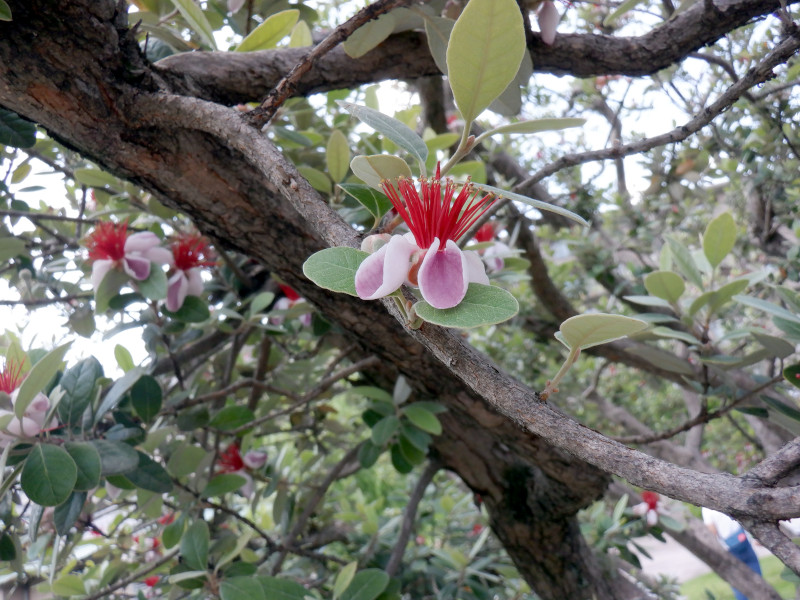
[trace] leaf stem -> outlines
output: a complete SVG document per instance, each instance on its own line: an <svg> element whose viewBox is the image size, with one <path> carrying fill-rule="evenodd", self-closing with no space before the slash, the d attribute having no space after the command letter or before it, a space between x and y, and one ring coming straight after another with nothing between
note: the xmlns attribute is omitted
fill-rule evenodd
<svg viewBox="0 0 800 600"><path fill-rule="evenodd" d="M549 397L551 395L558 392L558 385L564 376L576 361L580 354L580 347L575 348L571 348L569 354L559 370L552 380L548 381L544 390L539 394L541 401L546 401Z"/></svg>

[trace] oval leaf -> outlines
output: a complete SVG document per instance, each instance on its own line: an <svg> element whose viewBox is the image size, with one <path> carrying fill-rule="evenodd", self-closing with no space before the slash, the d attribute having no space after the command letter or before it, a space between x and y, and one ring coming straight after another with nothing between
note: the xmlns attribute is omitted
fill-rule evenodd
<svg viewBox="0 0 800 600"><path fill-rule="evenodd" d="M389 582L390 578L386 572L378 569L366 569L357 573L350 584L340 596L340 600L373 600L379 596L385 589Z"/></svg>
<svg viewBox="0 0 800 600"><path fill-rule="evenodd" d="M23 468L20 481L23 491L32 501L41 506L56 506L63 503L73 491L77 478L77 466L65 449L49 444L38 444L30 451Z"/></svg>
<svg viewBox="0 0 800 600"><path fill-rule="evenodd" d="M542 119L530 120L512 123L495 128L481 135L482 138L498 134L528 134L546 131L553 131L582 126L586 123L586 119L580 118L546 118Z"/></svg>
<svg viewBox="0 0 800 600"><path fill-rule="evenodd" d="M329 176L337 183L343 180L347 174L350 161L350 151L349 144L345 135L340 130L335 129L332 133L327 145L326 152L326 159Z"/></svg>
<svg viewBox="0 0 800 600"><path fill-rule="evenodd" d="M469 328L499 323L507 320L516 315L519 309L519 304L512 294L501 288L489 285L471 283L464 298L457 306L447 309L438 309L433 307L425 301L419 301L414 306L417 315L425 321L441 326L457 328Z"/></svg>
<svg viewBox="0 0 800 600"><path fill-rule="evenodd" d="M579 315L570 318L563 322L559 328L564 342L568 347L585 349L590 347L619 339L646 329L648 324L640 320L624 316L600 313Z"/></svg>
<svg viewBox="0 0 800 600"><path fill-rule="evenodd" d="M243 576L224 579L220 587L220 596L221 600L257 600L266 598L265 591L257 580L251 577Z"/></svg>
<svg viewBox="0 0 800 600"><path fill-rule="evenodd" d="M270 576L259 576L256 579L262 587L269 600L304 600L309 592L302 585L294 581Z"/></svg>
<svg viewBox="0 0 800 600"><path fill-rule="evenodd" d="M645 287L650 294L674 304L681 296L685 290L685 284L682 278L678 274L671 271L655 271L647 275L644 279L644 283Z"/></svg>
<svg viewBox="0 0 800 600"><path fill-rule="evenodd" d="M173 486L170 477L164 468L142 452L137 452L138 456L138 462L137 467L133 470L126 472L124 476L138 488L158 493L167 493L171 491Z"/></svg>
<svg viewBox="0 0 800 600"><path fill-rule="evenodd" d="M115 408L122 398L142 375L143 370L137 367L127 373L117 380L102 400L95 416L95 424L99 423L105 414Z"/></svg>
<svg viewBox="0 0 800 600"><path fill-rule="evenodd" d="M419 162L424 163L428 155L428 148L420 136L402 122L371 108L342 101L337 101L341 107L370 127L413 155Z"/></svg>
<svg viewBox="0 0 800 600"><path fill-rule="evenodd" d="M546 211L561 215L578 223L585 227L589 227L589 223L584 219L578 215L568 210L558 206L524 196L492 186L485 184L472 182L473 188L496 194L499 197L504 197L514 201L524 203L537 209Z"/></svg>
<svg viewBox="0 0 800 600"><path fill-rule="evenodd" d="M94 440L90 442L98 452L101 462L101 472L102 476L109 476L127 473L137 467L139 460L137 452L129 445L121 442L102 440Z"/></svg>
<svg viewBox="0 0 800 600"><path fill-rule="evenodd" d="M70 342L52 350L39 360L31 369L19 388L14 408L15 416L22 418L26 410L38 393L44 390L62 366L63 358L71 343Z"/></svg>
<svg viewBox="0 0 800 600"><path fill-rule="evenodd" d="M162 390L156 379L149 375L143 375L132 387L130 393L132 405L136 412L144 422L148 422L152 421L161 409L162 401Z"/></svg>
<svg viewBox="0 0 800 600"><path fill-rule="evenodd" d="M66 535L79 516L87 498L87 493L83 491L81 492L73 492L65 502L56 507L53 516L53 521L58 535Z"/></svg>
<svg viewBox="0 0 800 600"><path fill-rule="evenodd" d="M191 29L196 32L211 49L216 50L217 48L213 35L211 26L201 8L192 0L172 0L172 2L181 14Z"/></svg>
<svg viewBox="0 0 800 600"><path fill-rule="evenodd" d="M359 58L374 48L386 39L393 32L395 25L395 17L391 14L384 14L377 19L366 23L357 29L343 44L343 48L346 54L352 58Z"/></svg>
<svg viewBox="0 0 800 600"><path fill-rule="evenodd" d="M354 280L356 271L360 265L370 254L350 247L338 247L323 250L316 253L307 259L303 266L303 273L318 286L336 292L357 296Z"/></svg>
<svg viewBox="0 0 800 600"><path fill-rule="evenodd" d="M244 406L227 406L214 415L209 425L224 431L232 430L244 425L254 420L255 416L251 410Z"/></svg>
<svg viewBox="0 0 800 600"><path fill-rule="evenodd" d="M221 496L227 493L232 492L237 490L247 483L247 479L241 475L234 473L222 473L212 478L201 494L205 497Z"/></svg>
<svg viewBox="0 0 800 600"><path fill-rule="evenodd" d="M290 33L299 19L299 10L293 9L289 9L273 14L268 18L248 35L242 41L236 49L237 52L245 52L270 49L275 48L280 40Z"/></svg>
<svg viewBox="0 0 800 600"><path fill-rule="evenodd" d="M379 421L373 426L371 435L373 443L377 446L382 446L387 443L399 428L400 424L399 419L394 415L388 415Z"/></svg>
<svg viewBox="0 0 800 600"><path fill-rule="evenodd" d="M436 415L424 407L414 404L406 406L402 414L416 427L425 432L435 435L440 435L442 432L442 426Z"/></svg>
<svg viewBox="0 0 800 600"><path fill-rule="evenodd" d="M66 442L64 448L76 464L77 470L77 478L73 489L80 491L88 491L98 486L101 475L101 461L100 456L95 446L86 442Z"/></svg>
<svg viewBox="0 0 800 600"><path fill-rule="evenodd" d="M103 369L96 357L88 357L66 371L59 381L59 385L64 391L64 395L58 405L57 409L59 417L64 424L80 424L81 419L84 412L94 398L94 391L96 380L103 376Z"/></svg>
<svg viewBox="0 0 800 600"><path fill-rule="evenodd" d="M357 570L358 564L356 560L342 567L335 580L333 592L333 598L339 598L344 590L350 585Z"/></svg>
<svg viewBox="0 0 800 600"><path fill-rule="evenodd" d="M411 171L407 163L398 157L390 155L372 155L368 156L356 156L351 162L350 167L354 174L372 188L382 191L381 181L386 180L393 181L400 177L412 177Z"/></svg>
<svg viewBox="0 0 800 600"><path fill-rule="evenodd" d="M713 219L708 225L703 236L703 251L712 268L718 266L729 252L733 249L736 239L736 228L733 216L730 212L725 212Z"/></svg>
<svg viewBox="0 0 800 600"><path fill-rule="evenodd" d="M24 149L34 146L36 141L36 129L35 124L24 119L14 112L0 108L0 144Z"/></svg>
<svg viewBox="0 0 800 600"><path fill-rule="evenodd" d="M184 534L180 544L180 553L185 563L189 568L203 571L207 570L209 541L210 539L208 524L202 520L198 520L193 523Z"/></svg>
<svg viewBox="0 0 800 600"><path fill-rule="evenodd" d="M443 74L447 75L447 67L446 56L449 40L455 21L451 19L426 15L424 15L425 25L425 30L430 52L437 66Z"/></svg>
<svg viewBox="0 0 800 600"><path fill-rule="evenodd" d="M515 0L471 0L456 22L451 33L447 50L448 75L455 101L465 122L469 124L503 92L516 75L525 51L525 34L521 12Z"/></svg>
<svg viewBox="0 0 800 600"><path fill-rule="evenodd" d="M388 198L382 193L377 191L369 186L361 184L339 184L339 187L363 206L379 221L388 211L392 209L392 205Z"/></svg>

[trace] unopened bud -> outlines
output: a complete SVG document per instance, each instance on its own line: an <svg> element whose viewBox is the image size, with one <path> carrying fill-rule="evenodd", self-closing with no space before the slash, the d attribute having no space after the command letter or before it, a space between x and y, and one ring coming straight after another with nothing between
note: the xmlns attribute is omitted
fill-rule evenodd
<svg viewBox="0 0 800 600"><path fill-rule="evenodd" d="M361 250L372 254L388 243L391 238L391 235L387 233L381 234L374 234L367 237L361 242Z"/></svg>

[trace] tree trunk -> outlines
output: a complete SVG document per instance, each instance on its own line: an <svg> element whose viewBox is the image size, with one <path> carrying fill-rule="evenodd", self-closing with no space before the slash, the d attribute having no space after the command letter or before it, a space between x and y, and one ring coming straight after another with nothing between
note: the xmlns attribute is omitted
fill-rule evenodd
<svg viewBox="0 0 800 600"><path fill-rule="evenodd" d="M0 24L0 104L42 125L53 137L106 168L154 193L162 202L189 215L200 230L221 245L252 256L290 284L359 343L364 353L373 353L405 375L422 396L436 398L450 409L443 419L444 432L434 443L443 463L486 499L494 529L530 586L544 599L583 598L630 598L628 586L605 579L601 566L580 535L574 514L601 496L610 478L602 471L557 449L497 414L401 328L379 303L366 303L345 295L327 293L302 277L301 265L307 256L324 246L315 227L341 227L341 223L307 223L265 177L224 140L203 132L204 124L160 126L133 116L141 113L143 100L176 92L143 58L128 26L123 4L97 0L78 0L66 4L35 0L11 4L13 21ZM148 108L148 117L161 117Z"/></svg>

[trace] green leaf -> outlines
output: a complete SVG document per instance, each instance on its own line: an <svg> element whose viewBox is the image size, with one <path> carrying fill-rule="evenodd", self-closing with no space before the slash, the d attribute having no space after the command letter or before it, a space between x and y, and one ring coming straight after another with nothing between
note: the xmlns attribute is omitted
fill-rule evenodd
<svg viewBox="0 0 800 600"><path fill-rule="evenodd" d="M396 444L391 446L390 453L392 464L397 471L402 474L410 473L413 469L413 465L405 458L400 450L399 446Z"/></svg>
<svg viewBox="0 0 800 600"><path fill-rule="evenodd" d="M156 379L149 375L142 375L132 387L130 393L132 405L136 412L144 422L149 423L156 417L162 406L162 390Z"/></svg>
<svg viewBox="0 0 800 600"><path fill-rule="evenodd" d="M424 17L425 23L425 30L430 52L437 66L443 74L447 75L447 48L452 30L455 24L455 20L440 17L430 16L426 14Z"/></svg>
<svg viewBox="0 0 800 600"><path fill-rule="evenodd" d="M605 28L611 25L619 18L634 8L644 0L624 0L616 9L606 16L602 23Z"/></svg>
<svg viewBox="0 0 800 600"><path fill-rule="evenodd" d="M331 191L331 181L327 174L319 170L309 166L299 166L298 170L303 177L307 180L312 187L316 190L329 195Z"/></svg>
<svg viewBox="0 0 800 600"><path fill-rule="evenodd" d="M5 0L0 0L0 21L12 21L12 14L9 6Z"/></svg>
<svg viewBox="0 0 800 600"><path fill-rule="evenodd" d="M208 564L208 552L210 537L208 525L204 520L197 520L186 531L180 543L180 552L184 562L189 568L197 570L206 571Z"/></svg>
<svg viewBox="0 0 800 600"><path fill-rule="evenodd" d="M353 32L343 44L343 48L346 54L352 58L358 58L364 55L384 41L393 31L395 27L395 17L390 13L381 15L378 19L366 23Z"/></svg>
<svg viewBox="0 0 800 600"><path fill-rule="evenodd" d="M417 315L425 321L441 326L457 328L469 328L498 323L508 320L518 313L519 305L514 296L504 289L495 286L470 283L465 297L457 306L447 309L436 309L423 300L416 303L414 309Z"/></svg>
<svg viewBox="0 0 800 600"><path fill-rule="evenodd" d="M33 365L18 390L14 410L16 417L22 418L26 410L38 393L44 390L61 368L64 355L72 343L68 342L49 352Z"/></svg>
<svg viewBox="0 0 800 600"><path fill-rule="evenodd" d="M783 371L783 375L787 382L796 387L800 389L800 364L797 364L786 367Z"/></svg>
<svg viewBox="0 0 800 600"><path fill-rule="evenodd" d="M178 544L182 537L185 525L185 520L184 515L182 515L164 528L162 535L162 541L166 549L169 549Z"/></svg>
<svg viewBox="0 0 800 600"><path fill-rule="evenodd" d="M10 237L2 237L0 240L0 263L22 254L26 254L26 241L20 238Z"/></svg>
<svg viewBox="0 0 800 600"><path fill-rule="evenodd" d="M53 583L50 590L54 595L66 597L77 596L83 597L86 593L86 590L84 582L80 576L71 574L64 574L57 578Z"/></svg>
<svg viewBox="0 0 800 600"><path fill-rule="evenodd" d="M261 313L272 303L275 298L275 294L271 292L261 292L253 298L250 304L249 312L250 316L253 316Z"/></svg>
<svg viewBox="0 0 800 600"><path fill-rule="evenodd" d="M220 596L221 600L252 600L267 599L266 592L260 584L258 580L251 577L243 576L227 578L222 581L220 588Z"/></svg>
<svg viewBox="0 0 800 600"><path fill-rule="evenodd" d="M398 445L403 456L409 463L416 466L422 464L426 458L426 452L419 449L409 440L401 434L398 439Z"/></svg>
<svg viewBox="0 0 800 600"><path fill-rule="evenodd" d="M244 406L227 406L216 413L209 424L209 426L217 428L224 431L232 430L251 422L256 418L253 412Z"/></svg>
<svg viewBox="0 0 800 600"><path fill-rule="evenodd" d="M95 310L96 314L100 314L104 313L108 310L111 299L118 295L121 288L127 283L129 278L122 270L112 269L108 271L95 291Z"/></svg>
<svg viewBox="0 0 800 600"><path fill-rule="evenodd" d="M72 492L67 500L55 508L53 516L53 520L57 534L63 536L67 534L72 526L78 518L86 501L87 494L84 490L79 492Z"/></svg>
<svg viewBox="0 0 800 600"><path fill-rule="evenodd" d="M0 108L0 144L13 147L25 149L34 146L36 141L36 128L35 124L24 119L14 112Z"/></svg>
<svg viewBox="0 0 800 600"><path fill-rule="evenodd" d="M660 297L643 295L628 295L623 297L623 299L631 303L646 306L670 308L670 303Z"/></svg>
<svg viewBox="0 0 800 600"><path fill-rule="evenodd" d="M344 591L340 597L340 600L375 600L384 590L388 584L390 579L389 575L385 572L379 569L366 569L357 573L350 584Z"/></svg>
<svg viewBox="0 0 800 600"><path fill-rule="evenodd" d="M4 532L0 538L0 561L11 561L16 559L17 555L17 549L13 537L8 532Z"/></svg>
<svg viewBox="0 0 800 600"><path fill-rule="evenodd" d="M659 298L663 299L672 304L676 303L685 290L685 284L682 278L677 273L670 271L655 271L648 274L644 279L644 283L645 287L650 294Z"/></svg>
<svg viewBox="0 0 800 600"><path fill-rule="evenodd" d="M409 420L416 427L423 431L433 435L440 435L442 432L442 426L437 416L426 408L417 404L411 404L403 408L402 415Z"/></svg>
<svg viewBox="0 0 800 600"><path fill-rule="evenodd" d="M400 422L396 415L388 415L379 421L373 426L371 435L372 441L376 446L380 447L385 445L399 428Z"/></svg>
<svg viewBox="0 0 800 600"><path fill-rule="evenodd" d="M388 197L369 186L361 184L339 184L339 187L363 206L375 217L376 222L392 209L392 205Z"/></svg>
<svg viewBox="0 0 800 600"><path fill-rule="evenodd" d="M81 168L73 171L74 178L77 182L90 187L101 189L118 186L120 182L116 177L106 172L96 168Z"/></svg>
<svg viewBox="0 0 800 600"><path fill-rule="evenodd" d="M88 491L98 486L101 475L101 459L96 447L90 443L86 442L66 442L64 448L76 464L77 470L77 478L74 486L74 490L79 491Z"/></svg>
<svg viewBox="0 0 800 600"><path fill-rule="evenodd" d="M733 249L736 239L737 232L733 216L730 212L725 212L713 219L708 225L702 239L704 254L712 267L718 266L729 252Z"/></svg>
<svg viewBox="0 0 800 600"><path fill-rule="evenodd" d="M194 3L194 0L172 0L172 2L184 18L191 29L198 34L203 40L212 50L216 50L217 48L214 38L212 29L205 15L199 6Z"/></svg>
<svg viewBox="0 0 800 600"><path fill-rule="evenodd" d="M366 184L375 189L382 192L381 182L385 180L392 182L401 177L411 178L411 171L407 163L402 159L396 156L380 154L381 155L357 156L351 161L350 167L354 174Z"/></svg>
<svg viewBox="0 0 800 600"><path fill-rule="evenodd" d="M414 426L404 422L401 426L401 433L407 440L420 450L427 452L432 440L431 436L427 433Z"/></svg>
<svg viewBox="0 0 800 600"><path fill-rule="evenodd" d="M500 198L504 197L514 201L520 202L540 210L551 212L565 217L576 222L585 227L589 227L589 223L584 219L578 215L568 210L561 207L498 188L486 184L473 182L472 185L476 189L494 193Z"/></svg>
<svg viewBox="0 0 800 600"><path fill-rule="evenodd" d="M742 295L736 295L732 298L740 303L769 313L774 316L796 323L800 323L800 317L781 307L768 301L750 296Z"/></svg>
<svg viewBox="0 0 800 600"><path fill-rule="evenodd" d="M114 355L118 365L123 372L127 372L135 368L135 365L133 361L132 356L129 350L120 344L116 344L114 350Z"/></svg>
<svg viewBox="0 0 800 600"><path fill-rule="evenodd" d="M339 598L344 591L351 583L358 567L358 561L354 561L342 567L334 582L333 597L335 599Z"/></svg>
<svg viewBox="0 0 800 600"><path fill-rule="evenodd" d="M711 315L715 313L726 304L736 295L743 291L748 287L749 283L748 279L738 279L726 284L717 290L712 292L708 301L708 309Z"/></svg>
<svg viewBox="0 0 800 600"><path fill-rule="evenodd" d="M273 14L260 25L244 38L236 49L237 52L247 52L259 50L263 50L275 48L280 41L286 36L290 34L299 18L300 11L295 9L289 9Z"/></svg>
<svg viewBox="0 0 800 600"><path fill-rule="evenodd" d="M330 248L317 252L307 259L303 266L304 275L320 287L337 292L357 296L354 280L356 271L360 265L370 254L350 247L338 247Z"/></svg>
<svg viewBox="0 0 800 600"><path fill-rule="evenodd" d="M641 331L647 328L648 324L640 320L619 315L596 313L573 316L563 322L559 328L565 344L570 348L579 348L583 349L617 340Z"/></svg>
<svg viewBox="0 0 800 600"><path fill-rule="evenodd" d="M760 398L764 402L771 408L795 421L800 421L800 410L775 398L761 394Z"/></svg>
<svg viewBox="0 0 800 600"><path fill-rule="evenodd" d="M515 77L526 49L524 27L520 10L515 0L472 0L467 5L456 22L450 35L447 51L448 76L456 104L467 124L471 123L494 99L498 97Z"/></svg>
<svg viewBox="0 0 800 600"><path fill-rule="evenodd" d="M673 260L682 274L692 283L702 290L703 287L702 276L688 248L682 244L676 239L668 236L666 239L671 251Z"/></svg>
<svg viewBox="0 0 800 600"><path fill-rule="evenodd" d="M237 490L247 483L247 479L242 476L235 473L225 473L214 476L209 482L201 494L205 497L221 496L227 493L232 492Z"/></svg>
<svg viewBox="0 0 800 600"><path fill-rule="evenodd" d="M56 506L64 502L73 491L77 478L77 466L65 449L51 444L36 444L30 451L23 467L20 482L23 490L30 500L41 506Z"/></svg>
<svg viewBox="0 0 800 600"><path fill-rule="evenodd" d="M126 373L120 378L113 385L102 400L95 415L95 424L99 423L106 413L114 409L135 383L142 376L143 370L138 367Z"/></svg>
<svg viewBox="0 0 800 600"><path fill-rule="evenodd" d="M172 480L164 468L145 454L141 452L137 452L138 456L138 463L136 468L123 474L125 477L138 488L158 493L169 493L173 487Z"/></svg>
<svg viewBox="0 0 800 600"><path fill-rule="evenodd" d="M210 312L206 301L196 296L188 295L185 299L183 304L177 311L173 312L163 309L164 313L174 319L188 323L202 323L210 318Z"/></svg>
<svg viewBox="0 0 800 600"><path fill-rule="evenodd" d="M300 21L293 27L288 45L291 48L305 47L313 45L313 39L311 31L308 25L305 21Z"/></svg>
<svg viewBox="0 0 800 600"><path fill-rule="evenodd" d="M136 282L136 286L139 292L146 298L152 300L164 300L167 296L167 278L166 274L159 264L151 263L149 276L144 280Z"/></svg>
<svg viewBox="0 0 800 600"><path fill-rule="evenodd" d="M256 579L262 587L268 599L269 600L304 600L309 592L302 585L297 582L270 576L259 576Z"/></svg>
<svg viewBox="0 0 800 600"><path fill-rule="evenodd" d="M94 398L95 382L104 375L102 366L96 358L92 356L84 359L64 373L59 382L60 387L64 390L64 395L58 405L57 409L60 420L66 424L80 425L83 414Z"/></svg>
<svg viewBox="0 0 800 600"><path fill-rule="evenodd" d="M691 345L701 346L701 342L690 333L676 330L666 327L655 327L650 331L654 334L660 337L679 339Z"/></svg>
<svg viewBox="0 0 800 600"><path fill-rule="evenodd" d="M512 123L495 128L481 134L480 138L485 138L493 135L502 134L526 134L537 133L545 131L554 131L583 126L586 122L586 119L580 118L542 118L544 119L529 120Z"/></svg>
<svg viewBox="0 0 800 600"><path fill-rule="evenodd" d="M413 155L423 165L428 155L428 147L420 136L402 122L370 108L342 101L337 101L340 106L358 119ZM397 175L384 178L393 180ZM388 155L376 155L380 156L390 156Z"/></svg>
<svg viewBox="0 0 800 600"><path fill-rule="evenodd" d="M781 331L785 333L788 338L796 343L800 343L800 323L777 317L773 317L772 321Z"/></svg>
<svg viewBox="0 0 800 600"><path fill-rule="evenodd" d="M366 440L360 447L358 453L358 460L362 468L367 469L373 466L383 451L382 447L377 446L369 440Z"/></svg>
<svg viewBox="0 0 800 600"><path fill-rule="evenodd" d="M137 467L139 460L137 451L129 445L122 442L102 440L92 440L90 443L94 446L100 456L102 476L109 476L127 473Z"/></svg>
<svg viewBox="0 0 800 600"><path fill-rule="evenodd" d="M174 450L167 463L166 468L171 475L178 478L186 476L196 471L199 466L201 461L209 454L202 448L189 443L183 443Z"/></svg>
<svg viewBox="0 0 800 600"><path fill-rule="evenodd" d="M795 345L788 342L784 339L764 333L754 331L752 334L764 348L766 348L773 356L781 359L786 358L795 352Z"/></svg>
<svg viewBox="0 0 800 600"><path fill-rule="evenodd" d="M329 174L332 180L337 183L343 180L348 173L351 154L348 141L345 135L339 129L334 129L328 142L326 149L326 162Z"/></svg>

